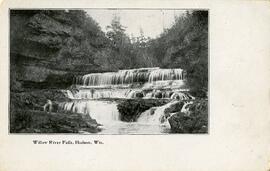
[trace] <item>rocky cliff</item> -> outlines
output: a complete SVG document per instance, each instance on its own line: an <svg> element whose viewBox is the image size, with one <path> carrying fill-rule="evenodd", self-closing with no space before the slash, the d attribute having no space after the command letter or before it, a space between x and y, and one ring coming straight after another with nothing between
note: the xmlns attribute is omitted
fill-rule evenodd
<svg viewBox="0 0 270 171"><path fill-rule="evenodd" d="M95 61L98 57L97 52L101 50L107 41L105 36L95 21L86 15L84 11L75 10L71 11L66 11L52 10L48 11L44 10L10 10L10 91L10 132L26 132L30 133L37 132L46 132L50 133L63 132L70 132L75 133L80 131L93 132L98 132L97 123L90 118L86 119L78 114L69 115L62 113L58 113L48 114L42 111L47 99L52 100L54 104L63 101L69 101L59 89L64 89L68 87L72 84L74 76L103 70L100 65L97 65Z"/></svg>
<svg viewBox="0 0 270 171"><path fill-rule="evenodd" d="M56 11L10 10L10 43L11 85L11 89L19 89L26 84L26 86L33 85L40 87L40 83L48 83L58 79L60 75L68 75L66 82L67 84L73 80L69 74L82 74L100 71L103 69L95 63L96 58L97 58L95 53L103 47L106 42L106 38L104 34L100 29L96 22L88 16L82 11ZM53 80L53 77L57 77L58 78Z"/></svg>

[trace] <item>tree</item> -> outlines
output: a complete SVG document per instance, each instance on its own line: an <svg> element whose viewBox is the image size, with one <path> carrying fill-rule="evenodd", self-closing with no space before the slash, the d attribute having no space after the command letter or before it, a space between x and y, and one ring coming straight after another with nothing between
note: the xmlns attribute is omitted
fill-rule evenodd
<svg viewBox="0 0 270 171"><path fill-rule="evenodd" d="M110 25L106 27L108 31L107 31L106 35L111 41L111 47L114 51L114 55L112 55L113 61L118 64L118 68L120 69L125 68L130 68L134 62L133 60L133 56L132 51L133 53L132 46L130 39L125 32L125 28L127 28L120 24L120 17L116 15L115 14Z"/></svg>
<svg viewBox="0 0 270 171"><path fill-rule="evenodd" d="M127 35L125 33L125 27L121 25L120 21L120 17L116 15L114 15L114 18L112 20L111 25L107 26L106 29L108 30L106 34L108 38L112 41L113 45L115 48L119 48L125 44L126 43L128 43L129 39Z"/></svg>
<svg viewBox="0 0 270 171"><path fill-rule="evenodd" d="M204 90L202 91L207 91L208 83L208 11L194 11L192 12L188 12L184 15L175 17L175 22L172 27L166 30L157 38L153 40L149 41L147 51L148 55L150 55L155 66L158 66L168 68L181 68L187 71L187 82L190 87L192 91L198 92Z"/></svg>

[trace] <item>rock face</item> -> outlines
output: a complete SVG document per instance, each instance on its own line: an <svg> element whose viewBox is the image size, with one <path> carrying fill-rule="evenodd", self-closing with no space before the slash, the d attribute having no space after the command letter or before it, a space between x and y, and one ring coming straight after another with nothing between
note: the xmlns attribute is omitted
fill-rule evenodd
<svg viewBox="0 0 270 171"><path fill-rule="evenodd" d="M120 119L123 121L129 122L136 121L138 117L139 117L141 113L151 108L151 107L160 106L161 106L169 102L169 100L165 99L127 99L120 103L119 103L117 107L120 114Z"/></svg>
<svg viewBox="0 0 270 171"><path fill-rule="evenodd" d="M69 101L69 99L59 90L33 90L31 91L23 92L11 93L11 97L10 106L11 111L16 109L23 110L43 110L43 106L46 102L48 99L54 102L58 102Z"/></svg>
<svg viewBox="0 0 270 171"><path fill-rule="evenodd" d="M66 74L84 74L99 71L102 69L94 63L96 50L101 47L100 43L103 43L103 34L96 23L89 18L87 18L83 11L72 11L68 12L57 10L50 11L28 10L11 10L10 15L10 48L11 78L11 89L14 90L20 89L25 86L34 86L34 88L48 88L52 85L47 84L59 79L54 79L64 75L64 84L71 85L72 81L72 77L67 77ZM86 30L84 26L87 24L91 29Z"/></svg>
<svg viewBox="0 0 270 171"><path fill-rule="evenodd" d="M208 117L207 100L199 100L197 101L196 101L192 104L190 104L189 111L192 113L186 113L178 112L172 115L168 120L171 127L171 131L174 133L207 133L208 123Z"/></svg>

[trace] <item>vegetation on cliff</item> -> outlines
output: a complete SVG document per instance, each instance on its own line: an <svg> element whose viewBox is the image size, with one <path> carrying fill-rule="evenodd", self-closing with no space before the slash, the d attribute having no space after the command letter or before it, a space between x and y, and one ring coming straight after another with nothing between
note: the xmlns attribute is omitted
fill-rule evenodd
<svg viewBox="0 0 270 171"><path fill-rule="evenodd" d="M37 11L11 10L11 43L10 47L12 71L11 74L12 88L17 86L16 81L20 83L25 81L40 82L44 82L49 75L63 75L68 73L77 74L84 74L94 72L115 71L121 69L158 66L164 68L181 68L187 71L187 80L192 91L197 91L207 92L208 78L208 11L198 11L188 12L182 16L176 17L172 27L164 31L159 37L152 39L143 35L143 29L139 37L129 37L125 32L125 27L120 23L121 19L116 16L107 28L107 33L103 32L96 21L84 11L80 10L71 10L67 11L61 10L47 10Z"/></svg>

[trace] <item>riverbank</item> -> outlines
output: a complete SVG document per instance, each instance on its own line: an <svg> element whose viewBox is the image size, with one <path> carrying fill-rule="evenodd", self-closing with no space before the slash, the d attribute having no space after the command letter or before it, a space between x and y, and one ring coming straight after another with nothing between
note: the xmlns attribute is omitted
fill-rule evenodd
<svg viewBox="0 0 270 171"><path fill-rule="evenodd" d="M170 133L208 133L208 99L188 100L180 100L158 99L129 99L120 103L119 103L117 107L119 111L121 121L130 122L136 122L140 123L140 122L152 124L163 124L168 122L170 128Z"/></svg>
<svg viewBox="0 0 270 171"><path fill-rule="evenodd" d="M33 90L29 89L22 92L10 92L10 132L13 133L78 133L82 132L95 133L100 131L98 123L88 115L84 115L76 113L66 113L58 111L58 104L62 102L66 102L70 101L60 90L52 89L48 89L40 90L37 89ZM43 106L49 98L53 102L51 113L44 112Z"/></svg>
<svg viewBox="0 0 270 171"><path fill-rule="evenodd" d="M16 110L11 117L10 132L13 133L81 133L85 132L90 133L96 133L100 131L99 124L93 119L91 119L89 115L83 115L75 113L68 113L70 114L62 113L54 113L56 112L49 113L41 111L35 110Z"/></svg>

